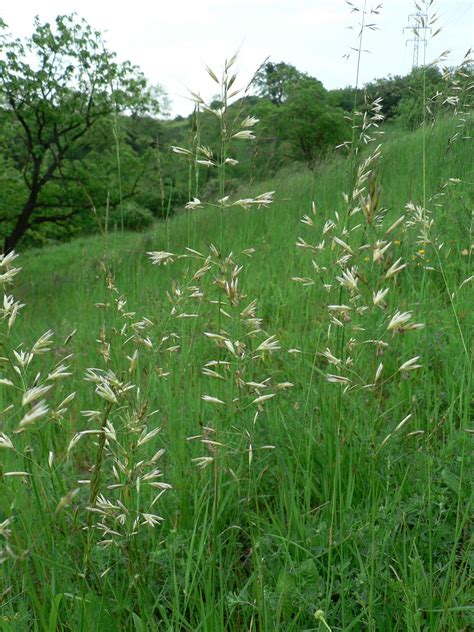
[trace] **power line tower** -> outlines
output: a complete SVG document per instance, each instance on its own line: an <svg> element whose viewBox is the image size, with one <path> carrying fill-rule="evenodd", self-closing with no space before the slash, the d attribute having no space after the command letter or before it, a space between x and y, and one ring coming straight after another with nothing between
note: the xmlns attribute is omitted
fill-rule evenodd
<svg viewBox="0 0 474 632"><path fill-rule="evenodd" d="M410 14L408 18L409 24L403 30L404 32L408 30L413 36L413 37L406 39L406 45L413 42L413 52L412 69L419 67L419 61L420 45L423 45L423 65L425 62L427 41L427 36L432 30L430 26L428 26L428 15L419 10L417 13Z"/></svg>

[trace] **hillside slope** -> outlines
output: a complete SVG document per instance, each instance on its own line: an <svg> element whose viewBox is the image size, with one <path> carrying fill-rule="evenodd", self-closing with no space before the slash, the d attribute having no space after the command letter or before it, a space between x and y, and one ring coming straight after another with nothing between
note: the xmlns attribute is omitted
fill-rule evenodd
<svg viewBox="0 0 474 632"><path fill-rule="evenodd" d="M347 218L343 193L351 194L354 177L350 159L335 157L312 172L294 168L250 191L243 187L230 195L239 199L274 190L275 202L267 208L227 209L222 219L213 207L183 212L145 234L113 233L105 242L98 236L22 255L14 292L25 306L9 340L12 347L29 345L50 327L57 333L50 365L68 352L72 373L57 395L77 392L67 415L40 426L29 449L38 453L38 483L3 480L2 516L12 508L19 517L15 546L31 555L6 561L4 568L15 599L4 607L10 631L51 620L52 603L63 630L272 630L297 631L315 629L325 620L333 630L468 630L472 624L470 571L470 481L473 472L470 428L471 372L474 167L467 139L447 145L456 123L446 119L424 133L387 129L380 158L370 168L375 182L363 181L367 209ZM159 447L166 450L160 461L164 481L173 486L148 510L141 509L153 498L143 467L156 467ZM112 394L82 376L90 366L113 370ZM86 512L101 491L113 503L99 515ZM168 265L152 265L147 252L163 251ZM91 534L101 530L113 545L102 549ZM143 421L162 432L144 442ZM152 530L153 513L164 519ZM30 468L28 450L20 469ZM10 451L4 468L14 466ZM2 386L5 405L11 391ZM140 387L127 391L129 381Z"/></svg>

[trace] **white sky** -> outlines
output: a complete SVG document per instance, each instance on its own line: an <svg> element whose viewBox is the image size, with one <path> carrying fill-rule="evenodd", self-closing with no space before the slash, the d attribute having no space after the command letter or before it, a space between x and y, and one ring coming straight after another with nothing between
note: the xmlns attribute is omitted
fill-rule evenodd
<svg viewBox="0 0 474 632"><path fill-rule="evenodd" d="M127 59L140 67L151 82L163 85L172 99L172 114L189 114L193 107L185 97L188 87L208 98L216 92L202 67L206 64L218 70L224 59L240 49L239 64L241 84L247 83L258 66L268 57L274 62L285 61L321 80L327 89L355 83L355 59L343 60L342 55L356 42L358 17L351 14L344 0L136 0L4 0L0 15L14 35L23 36L31 32L34 15L38 14L42 20L53 20L56 15L76 12L95 28L103 31L109 47L123 60ZM411 69L413 45L404 43L412 34L403 31L414 8L414 0L384 0L380 16L373 16L381 30L375 32L367 31L364 47L372 51L363 57L361 71L362 82L392 74L406 74ZM433 9L440 15L438 24L443 30L428 46L427 61L437 57L443 50L450 49L448 64L458 64L474 40L474 0L434 0ZM369 8L383 0L367 0ZM352 0L353 4L361 6L364 0Z"/></svg>

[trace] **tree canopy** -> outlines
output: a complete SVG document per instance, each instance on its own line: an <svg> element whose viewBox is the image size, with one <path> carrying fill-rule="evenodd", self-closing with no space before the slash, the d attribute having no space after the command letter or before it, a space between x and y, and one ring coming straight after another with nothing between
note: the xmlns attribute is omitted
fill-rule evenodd
<svg viewBox="0 0 474 632"><path fill-rule="evenodd" d="M256 74L253 82L260 96L269 98L272 103L278 106L283 104L288 97L292 89L303 80L308 79L308 75L298 70L293 66L284 62L275 63L271 62L266 62Z"/></svg>
<svg viewBox="0 0 474 632"><path fill-rule="evenodd" d="M0 141L4 159L21 173L23 189L17 211L7 213L0 218L4 229L4 251L13 250L26 231L46 222L64 222L79 210L77 202L69 207L64 195L57 199L58 187L64 184L82 184L73 163L80 160L92 130L109 117L124 112L146 112L153 100L143 74L129 62L117 63L115 54L107 49L100 33L75 15L57 16L54 25L36 18L32 35L24 40L11 38L3 21L0 25Z"/></svg>
<svg viewBox="0 0 474 632"><path fill-rule="evenodd" d="M329 98L329 94L320 81L284 62L275 63L266 62L253 80L258 93L267 104L258 108L267 134L278 138L289 146L289 150L293 159L302 160L311 166L330 148L344 141L348 132L343 113L334 99Z"/></svg>

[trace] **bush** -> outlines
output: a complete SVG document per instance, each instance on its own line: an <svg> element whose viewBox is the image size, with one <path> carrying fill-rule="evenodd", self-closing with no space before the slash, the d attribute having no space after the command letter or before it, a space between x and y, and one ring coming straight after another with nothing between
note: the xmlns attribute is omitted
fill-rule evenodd
<svg viewBox="0 0 474 632"><path fill-rule="evenodd" d="M155 218L163 217L166 213L166 206L167 198L164 199L165 204L163 204L162 196L154 191L145 191L137 194L135 198L136 201L135 204L150 211Z"/></svg>
<svg viewBox="0 0 474 632"><path fill-rule="evenodd" d="M122 227L127 230L138 231L144 230L152 225L154 221L154 216L150 210L132 201L124 202L121 209L119 205L110 214L110 229L120 230Z"/></svg>

